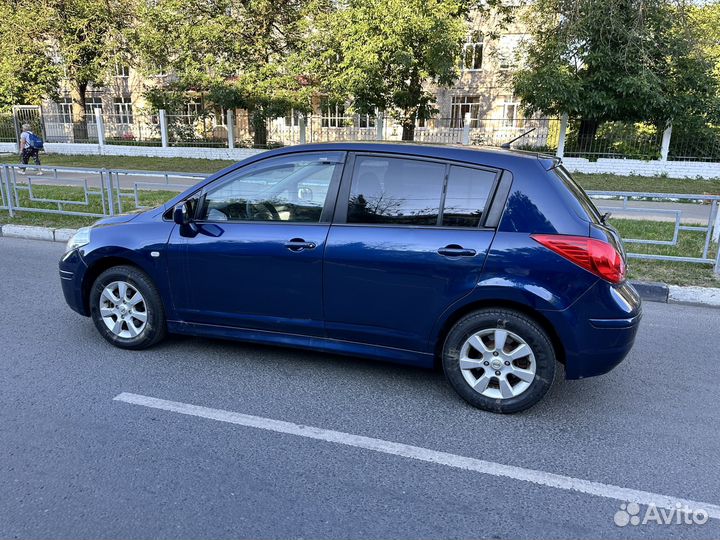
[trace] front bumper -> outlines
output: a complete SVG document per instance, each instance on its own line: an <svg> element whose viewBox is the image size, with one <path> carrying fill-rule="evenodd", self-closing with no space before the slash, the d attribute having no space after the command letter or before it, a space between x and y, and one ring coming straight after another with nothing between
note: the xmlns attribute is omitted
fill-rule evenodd
<svg viewBox="0 0 720 540"><path fill-rule="evenodd" d="M90 316L84 302L83 289L83 279L84 273L87 268L77 248L63 255L59 263L59 271L62 290L66 301L70 308L82 315Z"/></svg>

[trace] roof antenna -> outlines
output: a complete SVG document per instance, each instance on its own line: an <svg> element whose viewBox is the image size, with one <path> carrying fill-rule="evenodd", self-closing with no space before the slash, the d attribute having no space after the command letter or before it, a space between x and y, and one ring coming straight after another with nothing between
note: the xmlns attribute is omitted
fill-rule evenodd
<svg viewBox="0 0 720 540"><path fill-rule="evenodd" d="M535 130L536 128L534 127L532 128L513 139L500 145L500 148L505 149L511 149L511 144L524 137Z"/></svg>

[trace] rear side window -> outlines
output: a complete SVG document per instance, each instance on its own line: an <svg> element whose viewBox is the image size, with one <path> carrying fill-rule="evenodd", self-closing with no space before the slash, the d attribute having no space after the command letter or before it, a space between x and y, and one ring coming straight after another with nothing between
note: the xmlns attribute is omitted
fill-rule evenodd
<svg viewBox="0 0 720 540"><path fill-rule="evenodd" d="M356 160L353 174L347 219L347 223L419 225L437 225L445 173L445 168L443 164L406 159L359 156Z"/></svg>
<svg viewBox="0 0 720 540"><path fill-rule="evenodd" d="M449 167L441 163L392 157L358 156L355 161L348 206L347 223L368 224L463 227L478 228L496 176L496 172L453 165Z"/></svg>
<svg viewBox="0 0 720 540"><path fill-rule="evenodd" d="M451 165L448 177L445 200L443 206L442 225L457 227L478 227L496 176L496 172Z"/></svg>

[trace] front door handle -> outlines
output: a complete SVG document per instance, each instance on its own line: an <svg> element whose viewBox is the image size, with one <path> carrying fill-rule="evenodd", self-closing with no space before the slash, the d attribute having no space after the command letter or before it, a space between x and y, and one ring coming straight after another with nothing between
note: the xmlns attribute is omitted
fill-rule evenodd
<svg viewBox="0 0 720 540"><path fill-rule="evenodd" d="M294 238L284 244L289 250L294 252L298 252L302 251L306 249L314 249L317 245L313 242L308 242L303 239L299 238Z"/></svg>
<svg viewBox="0 0 720 540"><path fill-rule="evenodd" d="M463 248L464 247L457 245L453 244L437 250L440 255L451 257L471 257L476 255L476 250Z"/></svg>

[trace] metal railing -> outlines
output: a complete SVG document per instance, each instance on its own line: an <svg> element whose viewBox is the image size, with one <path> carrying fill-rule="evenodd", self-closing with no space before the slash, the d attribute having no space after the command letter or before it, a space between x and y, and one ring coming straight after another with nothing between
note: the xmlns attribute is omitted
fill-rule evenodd
<svg viewBox="0 0 720 540"><path fill-rule="evenodd" d="M103 217L159 205L205 178L207 174L94 168L79 168L8 164L0 165L0 210L8 211L12 218L16 212L28 212L93 217ZM720 195L603 191L589 191L588 195L595 200L600 210L613 213L612 221L620 230L630 258L713 265L716 273L720 273L720 251L717 246L720 235Z"/></svg>
<svg viewBox="0 0 720 540"><path fill-rule="evenodd" d="M588 195L593 199L601 212L610 212L614 221L643 221L645 233L657 232L651 223L664 223L661 233L671 233L667 238L630 237L623 234L623 242L628 245L638 245L645 246L643 250L630 251L628 246L627 257L639 259L714 265L714 272L720 274L720 250L717 245L720 235L720 195L690 194L677 194L642 192L588 191ZM696 256L684 253L686 247L680 250L683 233L695 235L697 240L694 247ZM677 254L668 254L666 248L672 248ZM656 246L663 249L652 250L650 246Z"/></svg>
<svg viewBox="0 0 720 540"><path fill-rule="evenodd" d="M133 210L140 210L161 204L207 177L205 174L93 168L80 168L2 164L0 168L0 210L8 211L11 218L18 212L27 212L92 217L106 217Z"/></svg>

